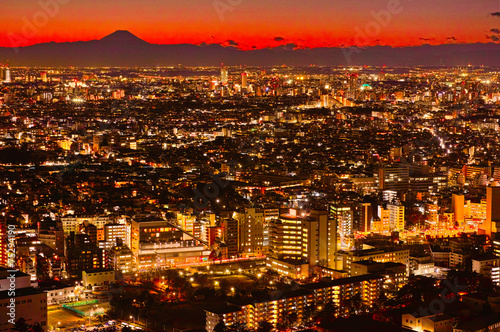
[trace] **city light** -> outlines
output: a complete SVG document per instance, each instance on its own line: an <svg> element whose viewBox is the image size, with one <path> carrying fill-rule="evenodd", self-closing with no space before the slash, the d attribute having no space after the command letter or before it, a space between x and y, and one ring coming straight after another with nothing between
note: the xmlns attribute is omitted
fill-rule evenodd
<svg viewBox="0 0 500 332"><path fill-rule="evenodd" d="M471 302L489 302L495 310L495 295L500 290L500 166L500 81L499 76L500 30L483 22L481 37L466 17L462 23L479 42L467 43L463 33L444 34L402 27L402 22L428 22L407 4L389 4L375 10L340 11L354 31L351 47L339 29L333 41L327 32L320 34L329 46L316 49L306 45L320 43L304 22L301 39L291 33L269 34L264 48L249 42L244 35L230 39L249 3L238 7L235 1L217 0L212 4L221 22L191 22L186 30L215 31L211 37L173 46L155 44L163 35L145 41L124 29L97 40L23 46L0 63L0 288L4 289L3 308L16 303L15 316L27 318L27 325L40 324L43 330L122 330L172 330L185 327L196 330L368 330L367 325L380 330L466 330L473 326L494 330L500 325L500 318L482 310L464 320L463 311ZM480 13L471 4L470 17L500 16L494 8ZM67 22L48 14L41 4L32 15ZM52 33L21 39L30 45ZM330 9L323 7L323 14L313 15L319 24ZM444 4L434 4L433 12L446 12ZM145 11L130 4L119 10L135 8L139 17ZM10 317L5 316L0 321L9 330ZM46 65L69 55L61 64ZM258 11L249 16L259 23ZM441 24L451 26L452 15ZM405 45L391 45L404 38ZM17 285L9 296L9 284ZM171 34L176 41L185 35Z"/></svg>

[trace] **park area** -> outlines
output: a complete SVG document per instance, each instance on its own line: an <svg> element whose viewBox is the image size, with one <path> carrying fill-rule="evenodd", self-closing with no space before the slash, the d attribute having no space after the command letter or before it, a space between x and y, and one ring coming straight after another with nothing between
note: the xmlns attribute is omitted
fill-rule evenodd
<svg viewBox="0 0 500 332"><path fill-rule="evenodd" d="M63 306L55 306L49 307L48 314L48 322L49 330L55 330L58 328L62 330L89 324L89 317L92 316L90 319L90 323L94 323L98 322L110 307L109 302L86 301L86 302L75 303Z"/></svg>
<svg viewBox="0 0 500 332"><path fill-rule="evenodd" d="M71 312L66 309L60 308L55 308L48 311L48 323L49 331L59 328L62 330L80 326L86 323L88 323L88 319L86 319L76 314Z"/></svg>

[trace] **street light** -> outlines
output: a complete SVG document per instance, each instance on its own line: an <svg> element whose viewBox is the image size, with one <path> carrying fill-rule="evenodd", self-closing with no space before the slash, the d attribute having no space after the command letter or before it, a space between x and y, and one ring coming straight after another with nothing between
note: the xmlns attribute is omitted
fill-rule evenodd
<svg viewBox="0 0 500 332"><path fill-rule="evenodd" d="M91 319L94 312L94 308L97 306L93 306L95 307L92 307L90 312L89 319L89 327L91 324Z"/></svg>

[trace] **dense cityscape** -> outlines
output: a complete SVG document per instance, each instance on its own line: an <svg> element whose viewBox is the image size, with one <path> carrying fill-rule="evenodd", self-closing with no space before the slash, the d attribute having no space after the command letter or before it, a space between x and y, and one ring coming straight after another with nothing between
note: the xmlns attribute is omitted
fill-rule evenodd
<svg viewBox="0 0 500 332"><path fill-rule="evenodd" d="M233 67L29 68L2 66L0 70L0 266L0 331L240 331L496 331L500 329L500 195L499 127L500 73L489 67L311 67Z"/></svg>

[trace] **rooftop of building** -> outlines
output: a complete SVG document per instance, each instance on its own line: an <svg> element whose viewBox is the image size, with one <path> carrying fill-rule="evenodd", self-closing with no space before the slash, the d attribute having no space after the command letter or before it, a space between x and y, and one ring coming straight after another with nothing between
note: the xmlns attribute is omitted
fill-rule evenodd
<svg viewBox="0 0 500 332"><path fill-rule="evenodd" d="M94 269L87 272L88 271L84 271L81 273L84 273L88 275L89 274L93 274L107 272L114 272L114 269L110 268L104 268L100 269Z"/></svg>
<svg viewBox="0 0 500 332"><path fill-rule="evenodd" d="M368 267L371 266L381 265L384 269L399 267L406 267L406 265L402 263L392 262L379 262L369 259L371 260L362 260L351 263L354 264L363 265Z"/></svg>
<svg viewBox="0 0 500 332"><path fill-rule="evenodd" d="M38 294L43 294L44 292L38 289L31 287L29 287L25 288L15 289L15 298L20 297L33 295ZM6 290L4 291L0 291L0 300L9 298L13 298L10 290Z"/></svg>
<svg viewBox="0 0 500 332"><path fill-rule="evenodd" d="M500 322L500 313L491 313L493 314L483 315L465 322L459 323L455 329L463 331L480 331L488 329L488 327Z"/></svg>
<svg viewBox="0 0 500 332"><path fill-rule="evenodd" d="M49 280L50 281L46 281L38 282L38 286L40 289L45 291L50 290L62 289L75 286L75 283L71 284L67 282L63 281Z"/></svg>
<svg viewBox="0 0 500 332"><path fill-rule="evenodd" d="M492 253L484 253L486 254L478 255L473 255L471 258L472 260L481 261L495 260L499 260L500 258Z"/></svg>
<svg viewBox="0 0 500 332"><path fill-rule="evenodd" d="M270 302L290 298L306 296L311 294L310 290L300 287L297 288L292 290L285 291L275 290L271 291L264 295L250 298L242 299L236 299L231 301L230 303L239 306L245 306L260 303Z"/></svg>
<svg viewBox="0 0 500 332"><path fill-rule="evenodd" d="M224 305L214 306L208 309L205 309L205 311L219 315L233 313L240 311L241 311L241 307L236 305L230 304L226 304Z"/></svg>
<svg viewBox="0 0 500 332"><path fill-rule="evenodd" d="M30 277L30 275L15 269L13 270L11 270L5 267L0 267L0 279L5 279L10 276L14 273L16 277L16 278L23 277ZM16 271L14 272L9 272L11 271Z"/></svg>
<svg viewBox="0 0 500 332"><path fill-rule="evenodd" d="M439 322L448 320L452 320L454 318L446 314L440 314L438 315L427 317L428 319L433 321L434 322Z"/></svg>
<svg viewBox="0 0 500 332"><path fill-rule="evenodd" d="M318 289L326 288L336 286L345 285L353 283L366 281L373 280L382 279L381 275L375 274L364 274L366 275L355 276L351 277L320 281L321 282L306 284L301 286L302 288L311 290Z"/></svg>
<svg viewBox="0 0 500 332"><path fill-rule="evenodd" d="M359 249L345 250L341 250L340 249L339 254L346 254L348 255L361 257L364 256L371 255L379 253L385 253L403 251L409 251L409 248L405 246L390 246L392 247L378 248Z"/></svg>
<svg viewBox="0 0 500 332"><path fill-rule="evenodd" d="M380 262L369 259L370 260L360 260L352 263L352 264L368 266L381 265L384 263Z"/></svg>
<svg viewBox="0 0 500 332"><path fill-rule="evenodd" d="M330 321L322 322L319 326L323 331L327 332L331 331L340 332L363 331L378 332L394 332L413 331L406 328L375 320L370 317L362 316L351 316L347 318L340 318Z"/></svg>

